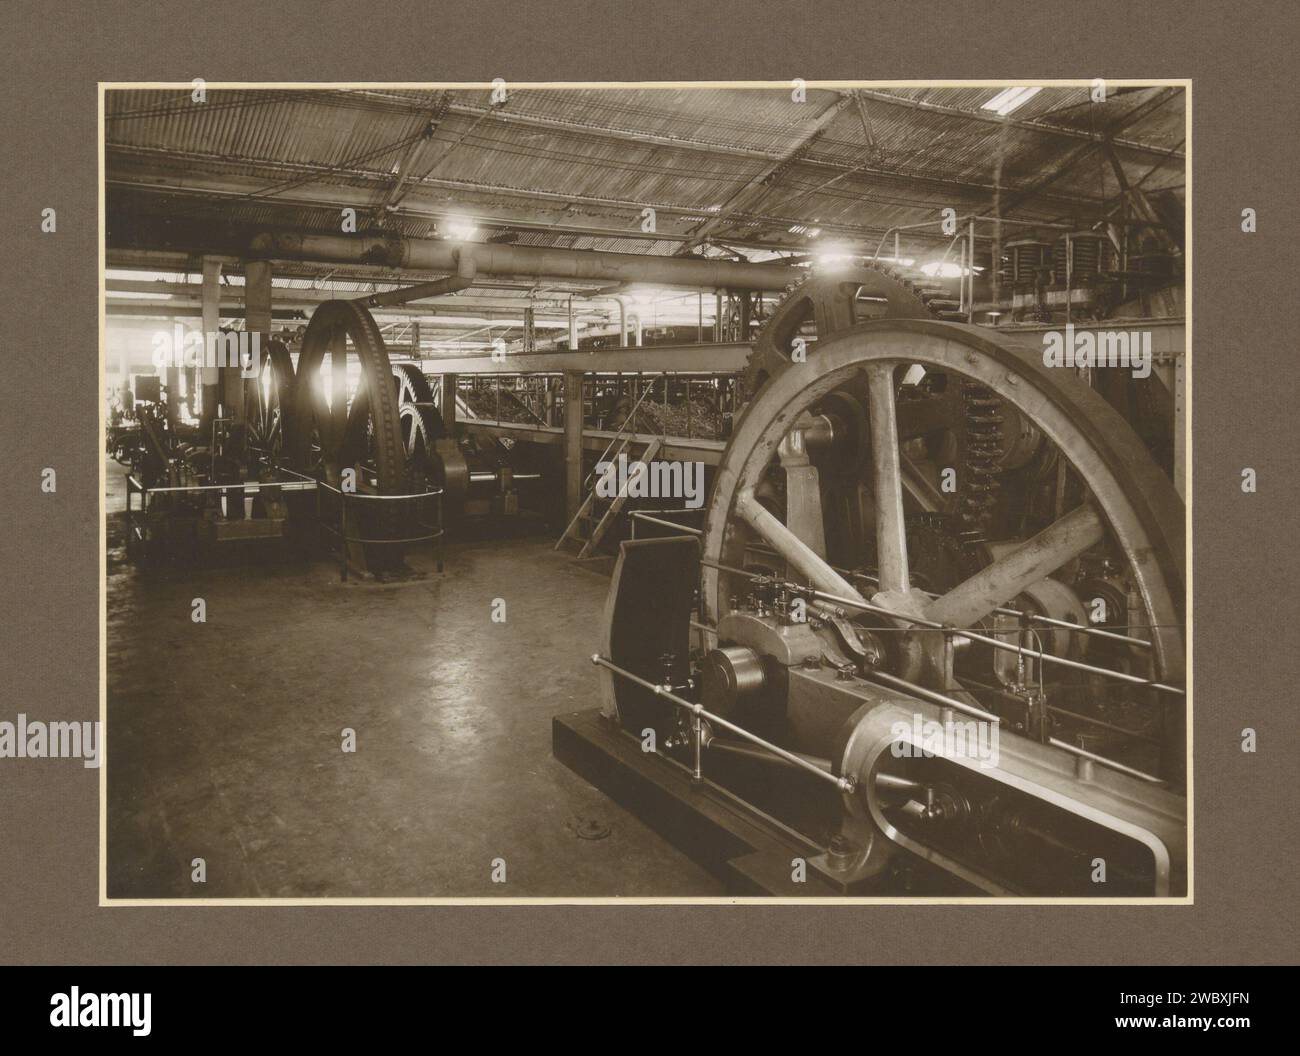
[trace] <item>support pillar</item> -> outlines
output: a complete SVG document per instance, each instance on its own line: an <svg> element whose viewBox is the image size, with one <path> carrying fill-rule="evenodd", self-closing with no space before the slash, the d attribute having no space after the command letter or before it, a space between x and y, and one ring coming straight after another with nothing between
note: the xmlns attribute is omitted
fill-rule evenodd
<svg viewBox="0 0 1300 1056"><path fill-rule="evenodd" d="M266 349L272 333L272 276L270 261L246 261L245 268L245 328L249 335L250 346L258 358L258 364L266 355ZM232 381L232 397L230 410L236 419L239 433L244 434L248 411L245 405L245 380L236 369Z"/></svg>
<svg viewBox="0 0 1300 1056"><path fill-rule="evenodd" d="M576 371L566 371L564 377L564 451L566 491L566 519L572 521L583 501L582 487L583 475L582 453L583 425L583 373Z"/></svg>
<svg viewBox="0 0 1300 1056"><path fill-rule="evenodd" d="M204 358L201 370L201 394L202 412L200 416L200 443L206 446L212 442L212 423L217 414L220 398L220 379L218 369L207 361L207 350L215 346L216 336L220 327L220 287L221 261L205 257L202 262L202 280L201 307L204 344Z"/></svg>
<svg viewBox="0 0 1300 1056"><path fill-rule="evenodd" d="M441 376L440 400L441 404L440 409L442 416L446 435L450 436L454 433L457 417L456 396L458 381L458 375L449 373Z"/></svg>

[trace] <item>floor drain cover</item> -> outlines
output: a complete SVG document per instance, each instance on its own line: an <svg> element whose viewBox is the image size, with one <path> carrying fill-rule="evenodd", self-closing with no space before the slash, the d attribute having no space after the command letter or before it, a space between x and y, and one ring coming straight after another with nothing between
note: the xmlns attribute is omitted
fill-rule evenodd
<svg viewBox="0 0 1300 1056"><path fill-rule="evenodd" d="M609 826L600 820L594 819L579 819L574 831L579 838L587 840L598 840L607 837L610 832Z"/></svg>

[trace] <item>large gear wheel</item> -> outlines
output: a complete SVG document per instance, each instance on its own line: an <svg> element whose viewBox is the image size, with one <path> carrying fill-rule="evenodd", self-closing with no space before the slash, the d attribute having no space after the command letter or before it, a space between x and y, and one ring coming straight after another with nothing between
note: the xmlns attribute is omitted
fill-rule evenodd
<svg viewBox="0 0 1300 1056"><path fill-rule="evenodd" d="M791 288L758 335L740 380L743 400L748 402L767 379L788 366L798 338L810 344L876 318L952 318L954 305L941 287L917 273L910 274L886 264L869 261L852 269L831 274L813 273L801 283Z"/></svg>
<svg viewBox="0 0 1300 1056"><path fill-rule="evenodd" d="M435 445L445 434L444 421L438 409L431 386L417 363L396 363L393 367L398 394L398 408L403 442L407 457L408 472L413 483L426 484L435 479Z"/></svg>

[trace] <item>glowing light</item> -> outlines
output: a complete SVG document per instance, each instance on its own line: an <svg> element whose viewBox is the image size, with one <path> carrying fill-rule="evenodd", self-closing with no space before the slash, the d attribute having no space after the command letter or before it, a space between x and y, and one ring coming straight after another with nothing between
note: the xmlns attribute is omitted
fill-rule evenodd
<svg viewBox="0 0 1300 1056"><path fill-rule="evenodd" d="M1037 87L1012 87L1004 90L980 106L983 110L996 112L1000 116L1006 116L1026 103L1043 89Z"/></svg>
<svg viewBox="0 0 1300 1056"><path fill-rule="evenodd" d="M473 239L478 234L478 228L471 219L466 218L452 217L445 220L440 226L444 233L445 238L457 241L467 241Z"/></svg>
<svg viewBox="0 0 1300 1056"><path fill-rule="evenodd" d="M820 249L813 253L813 261L818 268L825 269L838 269L860 258L861 254L857 254L850 252L842 246L835 246L831 245Z"/></svg>
<svg viewBox="0 0 1300 1056"><path fill-rule="evenodd" d="M949 261L936 261L921 265L919 270L928 276L944 278L950 278L959 277L970 274L970 270L957 263Z"/></svg>

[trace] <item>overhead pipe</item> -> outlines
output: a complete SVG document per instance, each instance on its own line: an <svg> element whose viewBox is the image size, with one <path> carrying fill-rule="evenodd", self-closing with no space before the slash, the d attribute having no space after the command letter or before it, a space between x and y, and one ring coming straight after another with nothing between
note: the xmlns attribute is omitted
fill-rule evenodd
<svg viewBox="0 0 1300 1056"><path fill-rule="evenodd" d="M617 296L613 298L617 304L619 315L619 336L618 345L622 347L626 346L627 324L627 299L623 296Z"/></svg>
<svg viewBox="0 0 1300 1056"><path fill-rule="evenodd" d="M473 257L478 273L488 275L524 275L612 284L643 283L679 288L781 291L806 275L805 270L784 265L739 263L734 261L479 243L473 245ZM399 237L350 236L264 232L250 239L250 250L253 256L320 263L361 264L429 271L453 271L457 268L459 247L445 241Z"/></svg>
<svg viewBox="0 0 1300 1056"><path fill-rule="evenodd" d="M477 271L475 258L469 249L459 247L454 250L455 258L455 273L441 279L358 298L358 302L368 308L402 305L414 301L455 293L471 287Z"/></svg>
<svg viewBox="0 0 1300 1056"><path fill-rule="evenodd" d="M634 337L633 346L640 347L643 343L643 333L640 309L636 307L630 314L628 309L627 296L617 295L612 298L617 303L619 311L619 347L629 347L628 337L629 321L632 325L634 330Z"/></svg>

